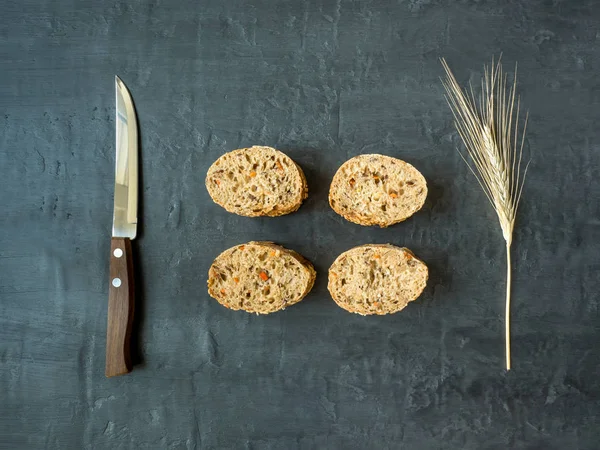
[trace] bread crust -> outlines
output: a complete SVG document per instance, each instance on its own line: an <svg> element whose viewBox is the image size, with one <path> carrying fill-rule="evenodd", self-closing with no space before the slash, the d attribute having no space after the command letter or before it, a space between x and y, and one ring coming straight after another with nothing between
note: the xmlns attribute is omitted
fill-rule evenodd
<svg viewBox="0 0 600 450"><path fill-rule="evenodd" d="M221 304L230 309L260 314L267 314L282 310L302 300L312 290L316 277L316 272L313 266L308 260L298 253L271 242L259 241L253 241L238 245L224 251L213 261L208 274L208 293Z"/></svg>
<svg viewBox="0 0 600 450"><path fill-rule="evenodd" d="M211 165L207 172L205 184L211 199L229 212L246 217L255 217L264 216L275 217L291 213L299 209L302 203L308 197L308 187L305 175L299 165L282 152L273 148L264 146L251 146L253 147L238 149L224 154Z"/></svg>
<svg viewBox="0 0 600 450"><path fill-rule="evenodd" d="M350 222L365 226L377 225L383 228L404 221L421 209L427 196L427 183L422 174L410 164L399 159L377 154L367 154L354 157L342 164L334 176L329 191L329 203L333 210Z"/></svg>
<svg viewBox="0 0 600 450"><path fill-rule="evenodd" d="M411 250L388 244L366 244L351 249L339 255L330 268L328 274L328 289L334 301L342 308L350 312L362 315L382 315L395 313L406 307L408 303L418 298L426 286L428 275L428 269L424 262L415 257Z"/></svg>

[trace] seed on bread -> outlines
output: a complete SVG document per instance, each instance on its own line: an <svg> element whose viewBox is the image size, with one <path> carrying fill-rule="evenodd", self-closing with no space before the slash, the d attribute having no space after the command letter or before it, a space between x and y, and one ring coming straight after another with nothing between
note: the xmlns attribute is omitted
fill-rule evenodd
<svg viewBox="0 0 600 450"><path fill-rule="evenodd" d="M426 180L418 170L411 165L401 160L383 155L371 154L357 156L345 162L338 170L334 176L329 190L329 203L333 210L351 222L366 226L371 225L378 225L383 228L405 220L423 207L427 194L427 187Z"/></svg>
<svg viewBox="0 0 600 450"><path fill-rule="evenodd" d="M261 216L280 216L296 211L308 194L306 179L302 170L293 160L283 153L270 147L260 146L254 146L249 148L239 149L225 154L215 161L208 170L205 183L212 200L230 212L240 215L252 217Z"/></svg>
<svg viewBox="0 0 600 450"><path fill-rule="evenodd" d="M334 262L329 270L328 289L334 300L339 306L347 311L363 315L369 315L376 314L381 315L394 313L400 311L410 302L419 297L426 285L428 277L428 270L425 264L414 256L410 250L388 244L384 245L371 244L355 247L341 254Z"/></svg>
<svg viewBox="0 0 600 450"><path fill-rule="evenodd" d="M266 314L281 310L302 300L311 290L316 277L316 273L311 263L297 253L270 242L251 242L233 247L220 254L214 261L209 270L208 285L208 294L227 308L261 314Z"/></svg>

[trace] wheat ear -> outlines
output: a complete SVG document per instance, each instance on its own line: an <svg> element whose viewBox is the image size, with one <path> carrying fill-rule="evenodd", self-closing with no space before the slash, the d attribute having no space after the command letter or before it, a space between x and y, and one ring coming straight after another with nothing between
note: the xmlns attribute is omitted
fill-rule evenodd
<svg viewBox="0 0 600 450"><path fill-rule="evenodd" d="M470 161L460 152L461 156L477 179L497 214L506 244L507 265L505 323L506 369L511 370L510 322L511 278L511 244L516 215L528 166L522 172L521 167L525 131L527 124L527 114L519 143L518 123L520 102L516 95L516 66L514 81L510 88L507 84L507 76L503 73L500 60L495 65L493 59L490 68L484 66L484 75L481 85L481 92L477 100L470 84L468 92L462 91L444 58L441 61L446 73L446 79L442 81L447 94L446 98L454 116L456 128L466 148Z"/></svg>

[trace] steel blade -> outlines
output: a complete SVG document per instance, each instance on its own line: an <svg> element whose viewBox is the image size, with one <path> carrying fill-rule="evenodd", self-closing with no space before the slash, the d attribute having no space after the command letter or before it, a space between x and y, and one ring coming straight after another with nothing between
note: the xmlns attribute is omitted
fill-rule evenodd
<svg viewBox="0 0 600 450"><path fill-rule="evenodd" d="M137 226L138 186L138 137L137 122L133 102L128 90L122 81L116 75L115 79L116 95L116 153L113 227L112 232L113 237L126 237L132 239L136 238Z"/></svg>

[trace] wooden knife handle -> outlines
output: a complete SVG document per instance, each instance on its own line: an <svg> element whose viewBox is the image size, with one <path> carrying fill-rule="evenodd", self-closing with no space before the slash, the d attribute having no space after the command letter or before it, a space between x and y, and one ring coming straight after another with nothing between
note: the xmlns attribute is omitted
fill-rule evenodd
<svg viewBox="0 0 600 450"><path fill-rule="evenodd" d="M134 291L133 264L131 242L129 238L112 238L111 245L108 313L106 347L106 362L105 375L109 377L125 374L131 372L130 341L134 310Z"/></svg>

